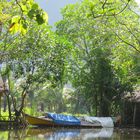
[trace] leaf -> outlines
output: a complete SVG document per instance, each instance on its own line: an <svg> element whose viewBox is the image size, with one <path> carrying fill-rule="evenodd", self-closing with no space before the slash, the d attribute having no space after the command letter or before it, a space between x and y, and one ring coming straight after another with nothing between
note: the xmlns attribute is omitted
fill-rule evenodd
<svg viewBox="0 0 140 140"><path fill-rule="evenodd" d="M21 21L22 26L24 29L28 29L27 28L28 21L27 23L26 19L23 18Z"/></svg>
<svg viewBox="0 0 140 140"><path fill-rule="evenodd" d="M20 23L14 23L10 26L9 31L11 34L14 34L18 32L22 34L23 35L25 35L27 32L27 30L22 23L18 24Z"/></svg>
<svg viewBox="0 0 140 140"><path fill-rule="evenodd" d="M48 22L48 14L45 12L43 12L43 20L46 22Z"/></svg>
<svg viewBox="0 0 140 140"><path fill-rule="evenodd" d="M19 23L15 23L11 24L11 25L9 29L9 32L13 34L17 32L18 32L20 26Z"/></svg>
<svg viewBox="0 0 140 140"><path fill-rule="evenodd" d="M37 5L36 3L32 5L32 9L37 10L39 8L38 3Z"/></svg>
<svg viewBox="0 0 140 140"><path fill-rule="evenodd" d="M25 35L27 32L27 26L24 22L24 24L21 24L20 27L19 32L23 35Z"/></svg>
<svg viewBox="0 0 140 140"><path fill-rule="evenodd" d="M39 14L36 15L36 20L39 25L40 25L44 23L43 17Z"/></svg>
<svg viewBox="0 0 140 140"><path fill-rule="evenodd" d="M27 30L22 27L21 30L21 34L24 35L27 33Z"/></svg>
<svg viewBox="0 0 140 140"><path fill-rule="evenodd" d="M23 11L23 12L27 14L28 8L27 10L27 6L23 5L21 5L21 7Z"/></svg>
<svg viewBox="0 0 140 140"><path fill-rule="evenodd" d="M19 19L20 21L20 16L17 15L13 17L11 21L13 23L18 23Z"/></svg>
<svg viewBox="0 0 140 140"><path fill-rule="evenodd" d="M24 29L27 29L27 25L28 24L24 23L22 25Z"/></svg>
<svg viewBox="0 0 140 140"><path fill-rule="evenodd" d="M1 22L4 22L10 18L10 15L8 14L1 14L0 12L0 18Z"/></svg>
<svg viewBox="0 0 140 140"><path fill-rule="evenodd" d="M34 9L31 9L28 13L28 17L31 19L33 19L35 13Z"/></svg>

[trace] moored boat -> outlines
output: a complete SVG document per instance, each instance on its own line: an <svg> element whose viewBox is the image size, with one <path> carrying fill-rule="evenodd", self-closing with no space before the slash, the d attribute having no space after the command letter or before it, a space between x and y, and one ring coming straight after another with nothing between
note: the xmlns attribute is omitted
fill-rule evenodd
<svg viewBox="0 0 140 140"><path fill-rule="evenodd" d="M91 127L89 128L96 127L100 127L100 128L102 127L100 122L95 122L93 123L81 120L80 119L73 116L59 114L47 113L47 116L38 117L34 117L30 115L26 114L25 113L25 118L30 125L44 126L49 127L87 127L85 128Z"/></svg>

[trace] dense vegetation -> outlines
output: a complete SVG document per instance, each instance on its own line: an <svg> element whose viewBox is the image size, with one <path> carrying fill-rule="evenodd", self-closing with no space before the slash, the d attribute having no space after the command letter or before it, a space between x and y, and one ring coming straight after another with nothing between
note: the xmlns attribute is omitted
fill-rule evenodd
<svg viewBox="0 0 140 140"><path fill-rule="evenodd" d="M136 3L132 0L117 1L109 0L102 1L96 0L84 0L78 3L68 5L62 9L62 13L63 19L56 23L56 31L53 31L47 22L47 14L32 0L13 0L9 1L5 0L1 0L0 11L0 64L0 71L2 82L2 86L4 93L2 111L6 113L6 107L8 107L9 115L10 119L13 111L18 117L22 111L32 114L40 114L48 111L51 112L65 112L75 114L86 114L102 116L113 116L119 114L123 109L123 100L124 95L134 90L139 83L139 62L140 60L139 55L140 51L139 46L139 32L140 28L139 23L139 9Z"/></svg>

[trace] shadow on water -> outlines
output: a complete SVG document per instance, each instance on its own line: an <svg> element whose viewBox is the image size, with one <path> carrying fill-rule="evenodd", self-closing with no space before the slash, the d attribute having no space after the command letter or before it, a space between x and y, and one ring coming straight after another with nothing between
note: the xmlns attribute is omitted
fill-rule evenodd
<svg viewBox="0 0 140 140"><path fill-rule="evenodd" d="M99 140L140 140L140 130L132 130L126 129L118 130L114 130L111 128L93 129L66 129L62 128L52 129L48 128L48 129L28 128L30 129L14 130L4 131L0 131L0 140L96 140L94 139Z"/></svg>

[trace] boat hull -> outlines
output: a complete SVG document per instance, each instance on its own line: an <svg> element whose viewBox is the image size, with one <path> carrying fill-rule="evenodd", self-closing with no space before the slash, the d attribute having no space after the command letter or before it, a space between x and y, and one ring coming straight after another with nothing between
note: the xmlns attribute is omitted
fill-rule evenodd
<svg viewBox="0 0 140 140"><path fill-rule="evenodd" d="M57 124L52 120L48 118L42 117L43 118L37 117L35 117L25 114L25 118L30 125L33 125L47 127L70 127L85 128L99 128L103 127L99 124L94 124L82 121L80 124L81 125L73 125L61 124Z"/></svg>
<svg viewBox="0 0 140 140"><path fill-rule="evenodd" d="M50 126L54 126L55 125L53 121L50 119L44 118L34 117L26 114L25 117L25 118L29 124L34 125L39 125Z"/></svg>

